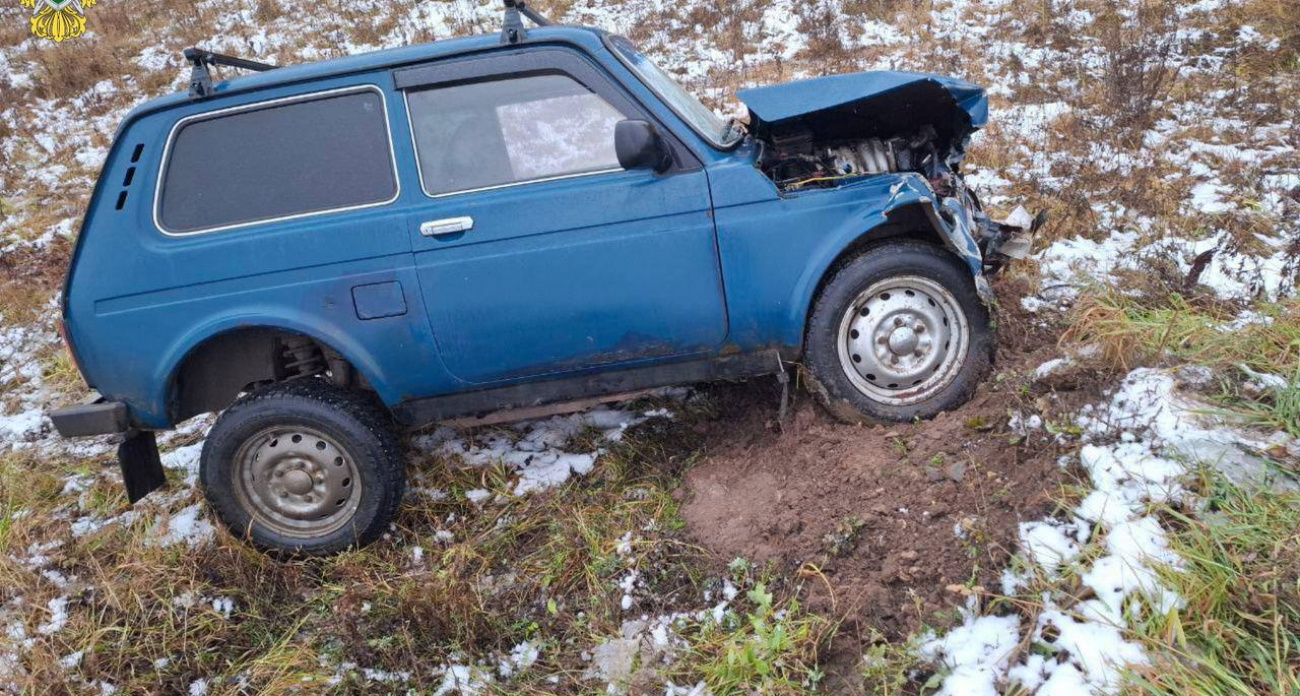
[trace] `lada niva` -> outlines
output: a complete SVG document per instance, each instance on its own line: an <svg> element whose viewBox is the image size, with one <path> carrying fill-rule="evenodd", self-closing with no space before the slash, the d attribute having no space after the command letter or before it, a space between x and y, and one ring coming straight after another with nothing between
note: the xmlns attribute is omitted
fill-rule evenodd
<svg viewBox="0 0 1300 696"><path fill-rule="evenodd" d="M623 38L594 29L551 26L522 4L508 0L504 32L279 68L190 48L191 91L143 103L121 123L85 215L63 293L63 328L69 349L94 394L50 416L65 437L120 432L119 460L132 502L164 483L154 433L206 412L221 412L201 453L201 482L211 505L229 528L267 550L323 554L370 542L383 532L403 496L406 464L394 429L492 413L528 416L541 407L612 398L661 386L778 373L798 363L817 397L839 419L908 421L962 405L989 370L995 347L986 275L1001 262L1004 242L1031 226L991 221L958 169L970 136L988 120L984 90L956 79L895 71L846 74L740 91L748 119L721 119ZM255 71L213 83L213 64Z"/></svg>

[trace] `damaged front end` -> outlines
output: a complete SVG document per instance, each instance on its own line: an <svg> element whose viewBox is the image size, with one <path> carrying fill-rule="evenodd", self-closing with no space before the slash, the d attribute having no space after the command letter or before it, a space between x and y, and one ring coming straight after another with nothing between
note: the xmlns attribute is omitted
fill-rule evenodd
<svg viewBox="0 0 1300 696"><path fill-rule="evenodd" d="M957 79L917 73L879 71L825 77L738 92L738 97L750 110L749 131L761 148L756 165L773 181L782 195L844 186L865 178L883 175L902 175L890 195L914 203L928 200L927 216L946 244L970 263L983 299L992 300L984 275L998 270L1009 256L1019 256L1028 251L1027 237L1042 224L1042 216L1034 220L1021 210L1006 221L993 221L985 214L976 194L967 187L959 168L971 135L988 122L988 100L983 88Z"/></svg>

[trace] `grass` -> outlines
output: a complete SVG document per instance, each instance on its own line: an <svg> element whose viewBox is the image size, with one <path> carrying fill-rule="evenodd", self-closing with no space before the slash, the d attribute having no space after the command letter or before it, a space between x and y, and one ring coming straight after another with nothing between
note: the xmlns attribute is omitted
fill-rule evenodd
<svg viewBox="0 0 1300 696"><path fill-rule="evenodd" d="M696 640L694 652L703 667L704 681L716 696L730 696L757 692L765 694L797 694L815 691L823 676L817 665L817 649L829 631L828 623L819 617L802 615L797 599L778 611L773 604L773 596L762 582L745 594L752 606L741 625L734 630L715 631L712 636L707 628Z"/></svg>
<svg viewBox="0 0 1300 696"><path fill-rule="evenodd" d="M1172 358L1221 370L1234 370L1240 365L1271 374L1290 376L1300 358L1300 300L1290 299L1277 303L1259 302L1253 307L1263 319L1239 325L1231 323L1240 308L1213 304L1196 304L1180 293L1154 297L1135 297L1118 288L1100 288L1084 297L1074 308L1071 327L1062 338L1063 343L1096 344L1107 362L1124 369Z"/></svg>
<svg viewBox="0 0 1300 696"><path fill-rule="evenodd" d="M818 650L834 631L828 621L801 610L798 586L776 576L761 583L750 565L730 575L740 593L725 613L715 618L704 593L721 594L721 582L684 537L675 490L700 441L689 423L712 412L708 399L673 405L683 421L650 420L610 446L592 473L549 493L509 496L514 481L503 468L457 468L449 461L416 457L413 484L446 494L414 493L399 516L388 542L331 558L275 561L224 533L201 555L183 545L159 547L154 527L197 500L197 492L178 486L133 508L136 516L77 539L68 534L70 519L121 514L126 500L110 479L99 477L71 503L63 490L69 476L93 473L94 464L50 461L19 453L0 454L0 554L15 559L48 554L52 561L0 563L0 600L22 596L22 612L0 607L6 626L17 616L26 636L36 638L23 656L24 673L12 682L19 690L77 692L104 680L127 693L185 693L194 674L204 674L214 695L250 689L260 693L436 690L442 682L439 666L481 656L504 657L525 640L540 651L539 664L487 693L579 693L592 687L586 653L635 617L687 613L675 624L671 663L652 653L639 656L635 674L710 685L716 695L744 693L743 684L762 683L773 694L810 693L819 681ZM625 612L619 580L636 570L635 607ZM66 625L47 635L40 630L55 614L51 601L67 607ZM482 488L492 495L475 503L465 493ZM73 670L59 665L80 652L82 662ZM496 664L468 665L493 673ZM11 639L0 635L0 654Z"/></svg>
<svg viewBox="0 0 1300 696"><path fill-rule="evenodd" d="M1211 475L1202 482L1206 509L1195 517L1172 509L1165 512L1178 522L1170 543L1185 561L1184 570L1165 572L1163 580L1188 603L1157 635L1147 635L1148 642L1161 649L1153 669L1141 671L1133 685L1138 692L1151 695L1240 696L1289 696L1300 692L1300 494L1243 490Z"/></svg>
<svg viewBox="0 0 1300 696"><path fill-rule="evenodd" d="M1227 415L1248 426L1265 431L1300 436L1300 300L1293 298L1275 302L1255 302L1250 309L1257 317L1251 322L1233 323L1241 308L1212 302L1196 302L1176 293L1151 296L1134 295L1117 288L1098 288L1085 295L1073 310L1073 323L1061 339L1063 343L1098 345L1102 360L1119 369L1173 361L1208 367L1219 376L1220 390L1215 399ZM1260 384L1251 372L1267 374L1285 380L1285 384Z"/></svg>
<svg viewBox="0 0 1300 696"><path fill-rule="evenodd" d="M1286 385L1270 385L1260 390L1256 387L1250 390L1238 388L1230 389L1219 398L1232 412L1248 425L1262 430L1286 433L1292 437L1300 437L1300 368L1297 368Z"/></svg>

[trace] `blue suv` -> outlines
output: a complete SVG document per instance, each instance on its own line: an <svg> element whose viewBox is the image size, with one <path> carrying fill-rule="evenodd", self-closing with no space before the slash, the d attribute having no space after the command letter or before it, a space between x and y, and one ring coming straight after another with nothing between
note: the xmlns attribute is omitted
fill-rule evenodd
<svg viewBox="0 0 1300 696"><path fill-rule="evenodd" d="M120 126L89 205L62 295L65 339L93 394L50 415L64 437L122 433L119 459L132 503L164 483L154 434L199 413L223 411L203 447L200 477L210 504L231 530L267 550L323 554L370 542L383 531L403 496L406 464L394 429L487 414L515 416L677 384L784 372L799 362L815 395L837 417L849 420L926 418L964 403L990 368L994 348L987 274L1002 261L1001 244L1020 227L989 220L958 172L964 145L988 117L984 91L959 80L897 71L847 74L740 92L748 122L720 119L623 38L586 28L542 26L525 30L520 15L546 21L511 0L502 35L469 37L282 69L191 48L192 89L135 108ZM257 71L213 84L213 64Z"/></svg>

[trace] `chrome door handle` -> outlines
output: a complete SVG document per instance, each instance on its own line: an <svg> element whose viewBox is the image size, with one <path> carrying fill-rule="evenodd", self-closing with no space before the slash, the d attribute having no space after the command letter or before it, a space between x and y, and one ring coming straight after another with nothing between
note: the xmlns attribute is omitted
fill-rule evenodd
<svg viewBox="0 0 1300 696"><path fill-rule="evenodd" d="M468 231L472 229L474 224L473 217L463 216L424 222L420 226L420 235L427 237L432 237Z"/></svg>

